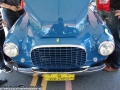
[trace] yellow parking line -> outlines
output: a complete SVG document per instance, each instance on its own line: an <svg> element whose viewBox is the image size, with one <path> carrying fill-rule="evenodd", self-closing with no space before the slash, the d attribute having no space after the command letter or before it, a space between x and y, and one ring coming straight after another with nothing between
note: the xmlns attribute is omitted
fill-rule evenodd
<svg viewBox="0 0 120 90"><path fill-rule="evenodd" d="M30 86L34 86L32 87L36 86L38 79L38 74L36 73L34 74L33 75L32 81L30 85Z"/></svg>
<svg viewBox="0 0 120 90"><path fill-rule="evenodd" d="M45 77L43 77L41 85L42 86L42 90L46 90L47 86L47 81L43 78Z"/></svg>

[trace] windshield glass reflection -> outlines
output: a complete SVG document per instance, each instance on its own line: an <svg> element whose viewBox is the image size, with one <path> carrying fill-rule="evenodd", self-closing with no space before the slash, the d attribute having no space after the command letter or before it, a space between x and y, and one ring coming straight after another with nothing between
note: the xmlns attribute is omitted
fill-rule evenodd
<svg viewBox="0 0 120 90"><path fill-rule="evenodd" d="M83 18L78 24L73 24L66 22L68 23L64 22L63 18L58 18L58 21L53 24L45 25L43 26L39 24L41 23L37 24L39 23L34 21L30 21L32 28L35 34L36 34L41 37L77 37L81 32L84 28L85 20L87 19Z"/></svg>

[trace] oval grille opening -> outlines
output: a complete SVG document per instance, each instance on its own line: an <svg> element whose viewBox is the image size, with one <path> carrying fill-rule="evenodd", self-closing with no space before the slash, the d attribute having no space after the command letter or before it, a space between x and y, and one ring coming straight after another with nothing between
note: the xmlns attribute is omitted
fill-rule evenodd
<svg viewBox="0 0 120 90"><path fill-rule="evenodd" d="M34 65L38 67L42 70L59 70L57 71L62 70L69 70L78 69L85 64L86 60L86 54L85 50L82 49L77 47L45 47L43 48L39 48L32 50L31 55L31 59Z"/></svg>

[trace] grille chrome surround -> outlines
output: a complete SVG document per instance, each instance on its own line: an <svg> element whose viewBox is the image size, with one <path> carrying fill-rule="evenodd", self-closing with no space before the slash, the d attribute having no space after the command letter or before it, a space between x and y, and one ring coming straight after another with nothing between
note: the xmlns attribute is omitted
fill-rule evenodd
<svg viewBox="0 0 120 90"><path fill-rule="evenodd" d="M76 45L43 45L45 46L40 46L34 47L31 51L31 59L34 65L38 67L39 67L40 70L47 71L72 71L80 69L80 67L81 67L85 64L86 60L86 52L84 48L85 47L83 47Z"/></svg>

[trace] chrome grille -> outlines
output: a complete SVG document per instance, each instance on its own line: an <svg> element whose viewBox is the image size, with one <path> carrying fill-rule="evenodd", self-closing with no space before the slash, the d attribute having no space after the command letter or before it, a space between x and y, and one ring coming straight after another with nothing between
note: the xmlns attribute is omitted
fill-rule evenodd
<svg viewBox="0 0 120 90"><path fill-rule="evenodd" d="M41 47L43 48L37 48L33 50L32 49L31 55L31 59L34 65L39 67L42 70L46 70L44 71L49 70L66 70L64 71L69 70L78 69L85 64L86 58L86 54L85 50L82 49L77 47L43 47L45 48Z"/></svg>

